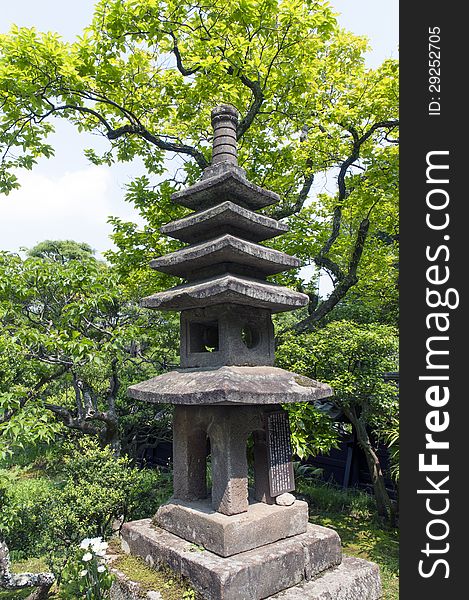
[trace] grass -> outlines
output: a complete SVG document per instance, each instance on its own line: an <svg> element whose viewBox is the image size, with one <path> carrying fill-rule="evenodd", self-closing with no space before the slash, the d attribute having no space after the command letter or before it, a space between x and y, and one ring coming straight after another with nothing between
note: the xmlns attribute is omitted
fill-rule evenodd
<svg viewBox="0 0 469 600"><path fill-rule="evenodd" d="M26 598L30 593L31 595L31 589L30 588L16 591L0 591L0 599L3 600L22 600Z"/></svg>
<svg viewBox="0 0 469 600"><path fill-rule="evenodd" d="M43 558L29 558L24 560L12 562L11 569L12 573L24 573L29 572L33 573L46 572L50 572L46 562Z"/></svg>
<svg viewBox="0 0 469 600"><path fill-rule="evenodd" d="M341 538L344 554L361 558L377 563L380 568L383 590L383 600L399 600L399 543L398 530L387 527L380 522L376 516L373 498L364 492L353 490L344 491L331 485L319 483L310 483L300 480L298 490L304 499L308 501L310 509L310 522L329 527L337 531Z"/></svg>

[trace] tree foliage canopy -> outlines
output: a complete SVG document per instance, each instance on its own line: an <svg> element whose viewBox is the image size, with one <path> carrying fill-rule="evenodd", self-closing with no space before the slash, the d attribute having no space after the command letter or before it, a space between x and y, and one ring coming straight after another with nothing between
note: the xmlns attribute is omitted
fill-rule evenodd
<svg viewBox="0 0 469 600"><path fill-rule="evenodd" d="M0 259L0 455L25 443L48 439L58 430L53 419L69 428L99 437L103 443L118 447L124 434L123 417L132 422L129 412L132 408L126 398L126 383L150 375L161 370L165 362L173 359L175 350L175 329L170 321L155 313L143 312L130 296L114 270L90 256L76 260L60 261L34 257L23 260L17 255L2 253Z"/></svg>
<svg viewBox="0 0 469 600"><path fill-rule="evenodd" d="M73 260L88 259L94 256L94 251L86 242L78 242L71 240L46 240L37 244L32 248L26 250L27 256L41 258L52 261L64 263Z"/></svg>
<svg viewBox="0 0 469 600"><path fill-rule="evenodd" d="M170 202L170 193L195 180L210 161L210 109L220 101L235 104L241 115L238 131L240 163L254 182L279 192L283 202L269 212L290 222L291 236L274 243L298 254L305 262L329 274L334 286L333 293L306 316L299 329L309 328L325 315L357 284L372 303L395 305L396 256L397 98L397 61L387 60L375 71L364 66L365 40L340 29L330 4L322 0L216 0L190 2L150 0L101 0L97 5L92 23L75 43L64 43L58 35L19 27L0 37L1 166L0 187L6 194L17 185L17 167L32 168L39 157L54 154L46 138L53 129L53 117L68 119L80 131L100 133L110 142L107 150L99 154L92 148L87 151L88 158L98 164L142 159L146 172L129 186L128 197L147 221L144 228L113 218L114 240L120 250L107 255L143 294L168 284L167 278L148 277L147 264L152 255L164 253L175 245L160 237L159 226L182 212ZM315 180L323 172L337 180L337 191L311 197ZM178 156L172 175L161 179L168 165L167 157Z"/></svg>
<svg viewBox="0 0 469 600"><path fill-rule="evenodd" d="M299 373L330 384L334 390L334 402L342 409L355 411L358 416L363 415L365 422L378 430L389 423L395 413L397 401L395 386L384 379L385 372L397 371L398 365L398 340L396 328L380 324L359 324L346 320L332 322L315 332L300 335L289 333L284 336L277 353L280 366L287 366Z"/></svg>
<svg viewBox="0 0 469 600"><path fill-rule="evenodd" d="M395 424L398 407L397 391L395 385L386 380L385 373L398 370L397 354L398 350L398 339L395 327L381 324L358 324L348 320L330 322L324 327L314 332L300 335L287 334L279 348L278 357L281 366L288 367L297 372L331 384L334 391L332 401L342 414L352 425L359 444L365 455L374 489L379 515L393 519L394 507L387 492L380 462L376 450L376 441L380 434L388 435L390 430Z"/></svg>

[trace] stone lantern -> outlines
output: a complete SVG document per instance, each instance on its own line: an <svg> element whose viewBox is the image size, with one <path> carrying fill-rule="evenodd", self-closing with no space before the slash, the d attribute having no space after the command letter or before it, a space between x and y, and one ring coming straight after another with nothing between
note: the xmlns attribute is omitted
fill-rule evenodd
<svg viewBox="0 0 469 600"><path fill-rule="evenodd" d="M298 259L258 243L287 232L287 226L256 211L279 201L278 195L251 183L238 165L236 133L238 114L233 106L222 105L212 110L213 140L212 162L198 183L173 195L173 201L194 211L190 215L163 226L162 232L189 245L152 261L150 266L162 272L183 278L183 284L143 299L142 306L162 310L180 311L180 368L129 388L129 395L136 400L174 404L173 437L174 497L159 509L152 524L148 519L125 524L123 530L123 547L153 563L166 564L189 578L201 595L212 600L256 600L269 597L295 598L300 596L282 596L295 590L306 598L334 598L316 595L317 581L308 581L324 572L322 584L334 573L334 582L353 590L342 599L374 600L379 597L379 579L375 566L364 562L341 562L340 540L334 531L308 523L308 504L293 497L294 481L288 416L282 405L294 402L309 402L333 395L329 386L274 366L274 333L271 314L306 306L308 296L268 281L267 277L301 265ZM253 455L253 486L249 487L247 451L248 441ZM207 485L207 455L211 455L211 489ZM309 591L298 592L298 585L310 586ZM205 550L190 553L191 544Z"/></svg>

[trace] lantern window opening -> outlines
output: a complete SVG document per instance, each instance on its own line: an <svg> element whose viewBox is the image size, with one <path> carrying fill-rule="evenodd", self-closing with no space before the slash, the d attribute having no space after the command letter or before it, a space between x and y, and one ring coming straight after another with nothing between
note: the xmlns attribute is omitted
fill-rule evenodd
<svg viewBox="0 0 469 600"><path fill-rule="evenodd" d="M260 340L260 335L259 331L256 327L249 323L245 323L242 327L241 332L241 338L244 344L248 349L252 349L256 348L259 344Z"/></svg>
<svg viewBox="0 0 469 600"><path fill-rule="evenodd" d="M191 353L218 352L219 350L219 324L217 320L213 320L209 321L199 321L189 323L189 345Z"/></svg>

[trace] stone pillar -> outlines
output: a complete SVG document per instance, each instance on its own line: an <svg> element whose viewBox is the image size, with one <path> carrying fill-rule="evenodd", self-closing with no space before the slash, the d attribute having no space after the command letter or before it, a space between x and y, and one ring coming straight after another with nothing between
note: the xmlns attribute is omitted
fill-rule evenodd
<svg viewBox="0 0 469 600"><path fill-rule="evenodd" d="M254 476L255 490L254 494L256 500L269 504L275 504L275 499L271 497L270 492L269 479L268 472L269 474L268 456L265 430L259 430L253 432L254 449Z"/></svg>
<svg viewBox="0 0 469 600"><path fill-rule="evenodd" d="M207 429L211 445L212 469L212 505L215 510L226 515L233 515L248 511L248 481L247 440L250 433L260 428L262 421L262 408L257 406L220 406L210 408L210 420Z"/></svg>
<svg viewBox="0 0 469 600"><path fill-rule="evenodd" d="M174 497L179 499L189 501L207 497L206 474L207 437L206 431L199 417L200 409L196 406L177 405L174 410L173 425L173 477Z"/></svg>
<svg viewBox="0 0 469 600"><path fill-rule="evenodd" d="M216 511L226 515L234 515L248 511L248 467L246 449L248 434L241 430L234 433L238 428L227 418L210 428L212 476L212 506Z"/></svg>
<svg viewBox="0 0 469 600"><path fill-rule="evenodd" d="M213 109L211 115L211 120L214 131L212 157L212 165L222 162L227 162L237 166L237 138L236 134L238 119L238 112L235 107L228 105L220 105Z"/></svg>

